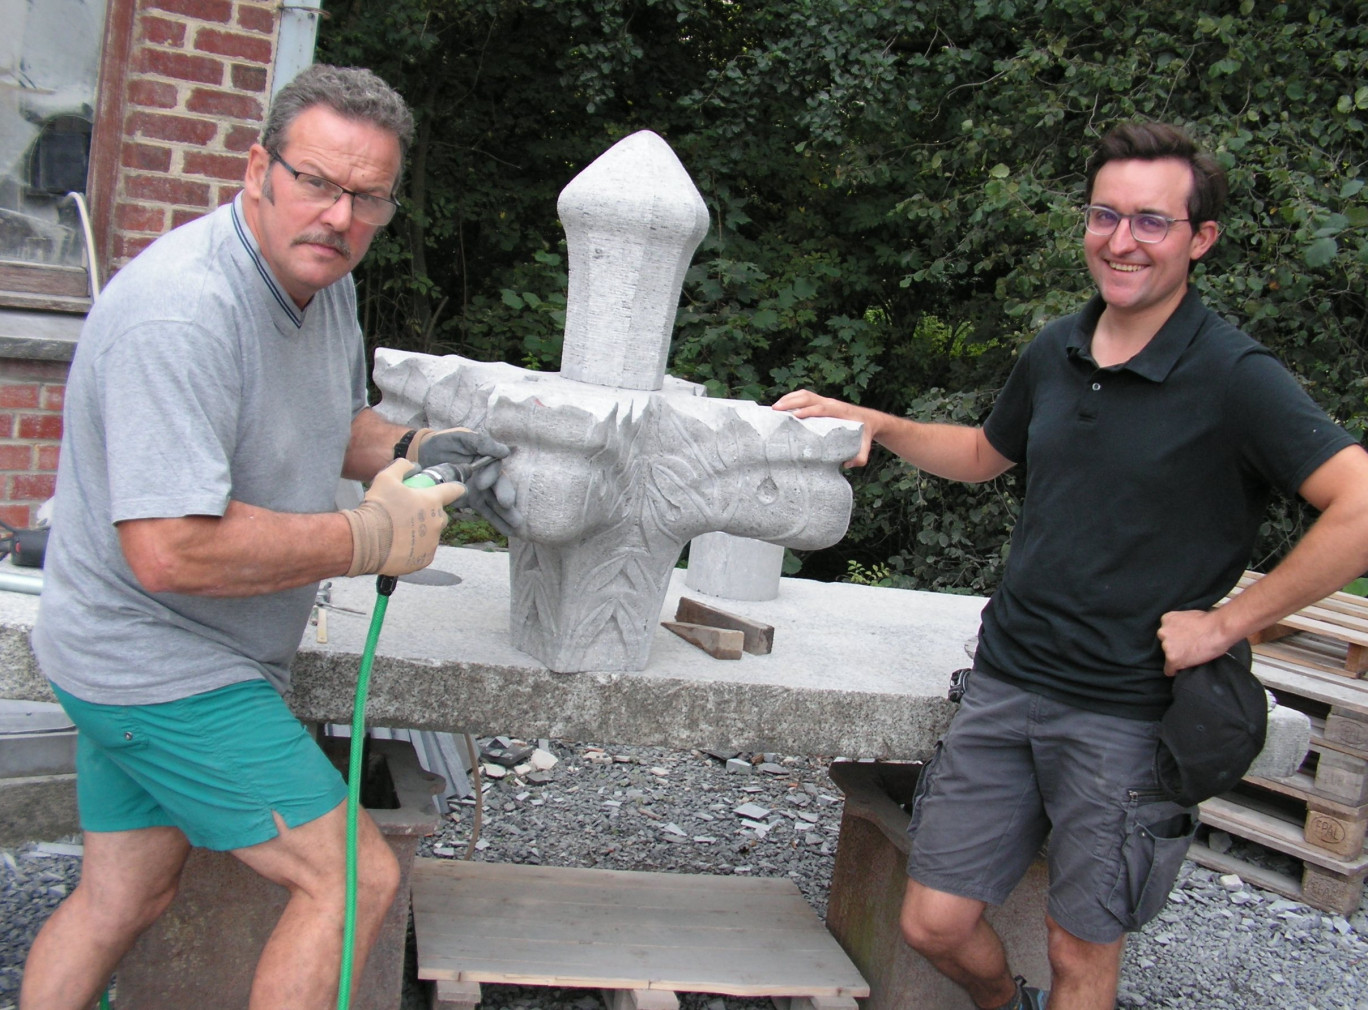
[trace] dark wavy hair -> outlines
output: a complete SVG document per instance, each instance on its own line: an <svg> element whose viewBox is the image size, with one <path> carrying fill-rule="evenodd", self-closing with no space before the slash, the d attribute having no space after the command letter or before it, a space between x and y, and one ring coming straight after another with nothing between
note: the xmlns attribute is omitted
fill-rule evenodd
<svg viewBox="0 0 1368 1010"><path fill-rule="evenodd" d="M1097 173L1106 163L1116 160L1155 160L1171 158L1186 162L1192 171L1193 183L1187 206L1188 216L1194 229L1204 222L1218 220L1226 200L1228 188L1225 172L1212 156L1202 151L1183 129L1171 124L1156 122L1130 122L1117 125L1103 137L1087 165L1086 202L1090 202Z"/></svg>
<svg viewBox="0 0 1368 1010"><path fill-rule="evenodd" d="M348 119L369 123L393 134L400 143L401 165L412 141L414 130L413 117L403 98L377 75L364 68L314 64L304 69L277 94L271 105L259 141L271 155L278 155L290 126L300 114L312 107L323 106Z"/></svg>

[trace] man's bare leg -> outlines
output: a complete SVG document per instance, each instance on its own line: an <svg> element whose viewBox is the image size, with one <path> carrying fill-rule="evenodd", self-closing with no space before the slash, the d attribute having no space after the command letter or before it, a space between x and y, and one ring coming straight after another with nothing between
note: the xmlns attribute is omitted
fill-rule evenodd
<svg viewBox="0 0 1368 1010"><path fill-rule="evenodd" d="M42 927L28 955L22 980L19 1004L21 1010L86 1010L107 985L119 961L140 935L163 913L172 901L189 848L184 835L176 828L160 827L123 832L85 832L81 882Z"/></svg>
<svg viewBox="0 0 1368 1010"><path fill-rule="evenodd" d="M234 851L234 855L268 879L288 888L291 895L258 963L251 992L250 1010L325 1010L336 1005L345 916L346 802L319 818L291 830L276 816L280 835L267 842ZM398 889L399 869L392 852L370 817L363 810L358 818L358 893L353 978L354 986Z"/></svg>
<svg viewBox="0 0 1368 1010"><path fill-rule="evenodd" d="M1007 1004L1016 992L1015 982L1009 971L1005 951L1000 939L983 917L986 903L934 890L909 879L900 916L900 923L904 939L939 971L966 990L978 1007L995 1008Z"/></svg>
<svg viewBox="0 0 1368 1010"><path fill-rule="evenodd" d="M1046 920L1049 933L1049 957L1052 973L1049 1003L1050 1010L1112 1010L1115 1004L1125 936L1109 944L1092 943L1073 936L1047 915Z"/></svg>

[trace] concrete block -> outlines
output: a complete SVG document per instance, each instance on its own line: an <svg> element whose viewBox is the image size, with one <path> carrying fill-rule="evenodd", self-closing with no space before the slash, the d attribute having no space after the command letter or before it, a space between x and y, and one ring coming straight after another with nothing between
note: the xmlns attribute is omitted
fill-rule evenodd
<svg viewBox="0 0 1368 1010"><path fill-rule="evenodd" d="M904 942L898 922L907 879L905 869L910 843L906 830L909 819L900 804L909 799L921 765L897 763L837 763L832 765L831 776L846 796L827 913L827 926L871 986L871 995L864 1003L864 1010L975 1010L967 993L946 978ZM1049 879L1044 860L1038 858L1003 906L988 911L987 918L1002 939L1012 971L1043 987L1050 979L1045 918Z"/></svg>
<svg viewBox="0 0 1368 1010"><path fill-rule="evenodd" d="M779 593L785 549L779 545L720 532L710 532L694 538L690 543L686 585L703 594L731 599L760 601L774 599Z"/></svg>
<svg viewBox="0 0 1368 1010"><path fill-rule="evenodd" d="M1310 718L1303 712L1283 706L1275 706L1269 710L1265 744L1247 772L1247 776L1274 779L1286 778L1295 774L1304 762L1310 746L1311 736Z"/></svg>

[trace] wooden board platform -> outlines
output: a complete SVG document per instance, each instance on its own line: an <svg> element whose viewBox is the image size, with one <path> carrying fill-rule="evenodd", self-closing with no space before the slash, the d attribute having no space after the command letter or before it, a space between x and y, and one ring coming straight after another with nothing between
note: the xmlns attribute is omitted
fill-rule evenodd
<svg viewBox="0 0 1368 1010"><path fill-rule="evenodd" d="M791 881L785 879L529 866L421 858L413 865L412 894L419 978L477 985L482 982L589 988L701 992L750 997L831 998L854 1007L853 997L869 996L868 985Z"/></svg>

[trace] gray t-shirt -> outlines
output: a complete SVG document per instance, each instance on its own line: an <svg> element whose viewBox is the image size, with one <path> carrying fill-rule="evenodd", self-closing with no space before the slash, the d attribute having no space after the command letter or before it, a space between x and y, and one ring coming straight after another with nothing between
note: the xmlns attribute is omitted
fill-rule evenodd
<svg viewBox="0 0 1368 1010"><path fill-rule="evenodd" d="M332 512L352 419L366 404L365 358L350 275L317 294L302 312L277 284L242 216L240 199L161 238L120 271L96 301L83 329L65 393L65 423L42 596L32 643L44 675L76 697L97 703L146 704L173 700L262 676L283 691L314 599L315 586L240 599L147 592L132 573L121 550L115 523L132 519L224 514L230 499L280 512Z"/></svg>

